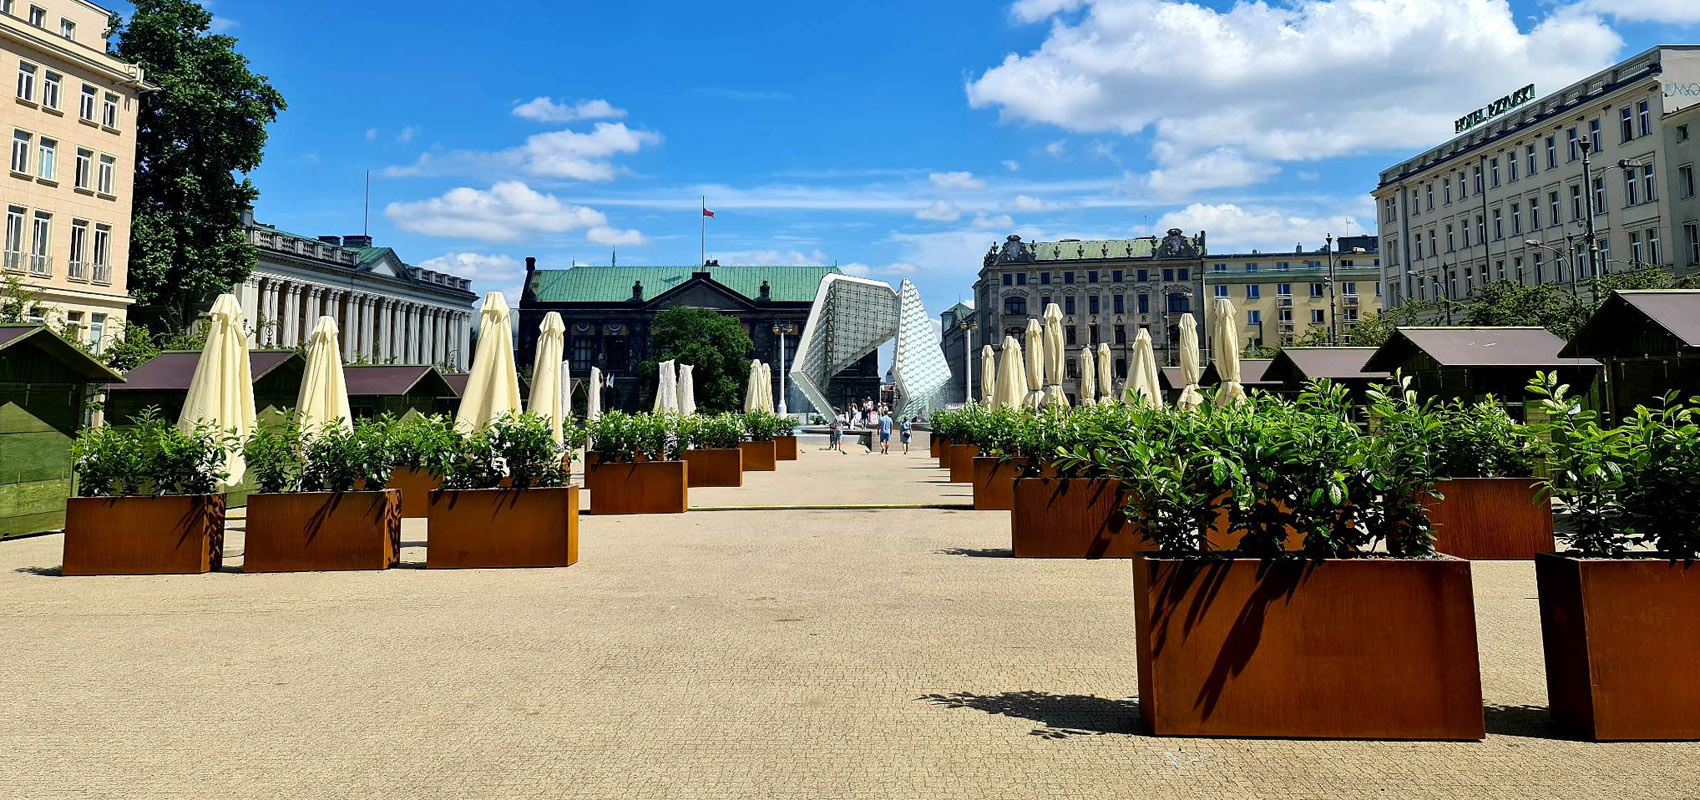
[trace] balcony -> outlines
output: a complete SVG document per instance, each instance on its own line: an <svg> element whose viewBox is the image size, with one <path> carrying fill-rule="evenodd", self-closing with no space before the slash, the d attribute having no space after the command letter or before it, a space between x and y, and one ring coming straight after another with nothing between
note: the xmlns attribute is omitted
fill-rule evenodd
<svg viewBox="0 0 1700 800"><path fill-rule="evenodd" d="M1295 324L1292 322L1279 322L1279 332L1285 334L1292 334L1295 330Z"/></svg>
<svg viewBox="0 0 1700 800"><path fill-rule="evenodd" d="M3 260L4 269L8 271L22 271L23 267L23 256L22 252L14 250L4 251Z"/></svg>
<svg viewBox="0 0 1700 800"><path fill-rule="evenodd" d="M1289 294L1283 294L1276 297L1276 303L1278 307L1291 307L1293 304L1293 297Z"/></svg>
<svg viewBox="0 0 1700 800"><path fill-rule="evenodd" d="M50 268L50 260L48 255L31 253L29 257L29 270L32 275L46 277L51 275Z"/></svg>
<svg viewBox="0 0 1700 800"><path fill-rule="evenodd" d="M1359 304L1359 296L1355 294L1346 294L1348 295L1343 295L1342 300L1344 306L1350 308L1356 308Z"/></svg>
<svg viewBox="0 0 1700 800"><path fill-rule="evenodd" d="M92 279L95 283L104 284L111 284L111 267L107 264L96 262L93 266L93 272Z"/></svg>
<svg viewBox="0 0 1700 800"><path fill-rule="evenodd" d="M85 269L86 265L82 260L71 260L68 264L68 269L67 276L72 279L79 280L83 280L87 278Z"/></svg>

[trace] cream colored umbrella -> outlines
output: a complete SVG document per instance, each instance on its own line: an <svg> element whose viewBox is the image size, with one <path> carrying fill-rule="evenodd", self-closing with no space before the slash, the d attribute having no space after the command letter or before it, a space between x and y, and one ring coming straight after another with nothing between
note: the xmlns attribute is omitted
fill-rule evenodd
<svg viewBox="0 0 1700 800"><path fill-rule="evenodd" d="M331 424L345 431L352 431L352 419L341 355L337 324L331 316L320 316L310 336L306 358L307 364L298 394L295 410L300 430L310 435L319 432Z"/></svg>
<svg viewBox="0 0 1700 800"><path fill-rule="evenodd" d="M601 403L602 375L599 367L591 366L589 373L589 378L587 389L586 420L591 421L597 420L601 415Z"/></svg>
<svg viewBox="0 0 1700 800"><path fill-rule="evenodd" d="M1025 331L1025 345L1024 362L1027 393L1023 405L1036 410L1042 406L1044 398L1044 356L1045 346L1043 329L1038 319L1030 318Z"/></svg>
<svg viewBox="0 0 1700 800"><path fill-rule="evenodd" d="M1064 375L1066 352L1062 322L1064 313L1056 303L1050 303L1044 311L1045 357L1046 384L1045 389L1045 405L1063 408L1068 407L1069 403L1062 386Z"/></svg>
<svg viewBox="0 0 1700 800"><path fill-rule="evenodd" d="M678 398L676 360L662 361L658 366L658 382L652 410L656 413L678 413Z"/></svg>
<svg viewBox="0 0 1700 800"><path fill-rule="evenodd" d="M757 360L752 360L750 364L750 370L746 386L746 395L744 399L744 412L748 413L762 409L760 399L762 388L762 364Z"/></svg>
<svg viewBox="0 0 1700 800"><path fill-rule="evenodd" d="M521 411L508 304L500 292L490 292L484 299L480 312L479 337L465 391L457 411L456 428L468 434L508 413Z"/></svg>
<svg viewBox="0 0 1700 800"><path fill-rule="evenodd" d="M684 415L695 415L697 406L694 397L694 367L690 365L680 365L678 371L678 382L679 412Z"/></svg>
<svg viewBox="0 0 1700 800"><path fill-rule="evenodd" d="M772 413L776 413L772 380L772 365L764 362L762 366L762 394L761 398L763 410Z"/></svg>
<svg viewBox="0 0 1700 800"><path fill-rule="evenodd" d="M1211 319L1206 320L1212 325L1212 356L1217 368L1220 381L1215 398L1216 405L1225 406L1235 402L1243 401L1246 397L1243 387L1240 383L1239 339L1235 319L1236 309L1229 298L1217 298Z"/></svg>
<svg viewBox="0 0 1700 800"><path fill-rule="evenodd" d="M558 447L564 443L565 397L568 376L563 362L565 325L558 312L551 311L546 314L540 326L540 333L535 352L528 407L529 412L548 420L552 437Z"/></svg>
<svg viewBox="0 0 1700 800"><path fill-rule="evenodd" d="M1126 402L1136 402L1136 398L1147 404L1155 404L1159 402L1160 388L1153 377L1155 370L1155 359L1153 346L1148 330L1141 328L1137 334L1129 361L1124 394Z"/></svg>
<svg viewBox="0 0 1700 800"><path fill-rule="evenodd" d="M1096 360L1098 399L1100 405L1113 403L1115 397L1112 358L1109 343L1100 343L1097 348L1097 356Z"/></svg>
<svg viewBox="0 0 1700 800"><path fill-rule="evenodd" d="M1090 346L1083 346L1081 350L1080 363L1080 374L1079 393L1080 401L1083 406L1091 406L1096 405L1096 371L1093 350Z"/></svg>
<svg viewBox="0 0 1700 800"><path fill-rule="evenodd" d="M208 318L208 335L190 384L177 427L191 432L197 424L204 423L223 432L234 432L238 440L235 446L226 451L225 467L227 474L224 486L240 484L246 469L241 443L246 441L255 428L256 413L248 343L240 303L233 294L222 294L215 301Z"/></svg>
<svg viewBox="0 0 1700 800"><path fill-rule="evenodd" d="M983 345L980 357L980 403L990 408L996 408L995 401L997 385L997 371L996 356L993 349L990 345Z"/></svg>
<svg viewBox="0 0 1700 800"><path fill-rule="evenodd" d="M1201 372L1200 356L1196 321L1190 313L1182 314L1179 324L1180 332L1180 369L1184 385L1177 400L1177 407L1184 410L1191 410L1203 405L1204 399L1198 388Z"/></svg>
<svg viewBox="0 0 1700 800"><path fill-rule="evenodd" d="M1012 336L1006 336L1003 343L999 367L997 372L998 380L995 394L994 408L1020 408L1025 404L1028 392L1021 344Z"/></svg>

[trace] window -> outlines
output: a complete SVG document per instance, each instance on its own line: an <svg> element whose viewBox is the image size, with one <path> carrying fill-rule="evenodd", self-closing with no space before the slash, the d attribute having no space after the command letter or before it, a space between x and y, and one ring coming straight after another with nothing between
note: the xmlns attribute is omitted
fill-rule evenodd
<svg viewBox="0 0 1700 800"><path fill-rule="evenodd" d="M1589 143L1591 151L1595 153L1601 152L1602 148L1602 141L1600 120L1596 118L1588 121L1589 131Z"/></svg>
<svg viewBox="0 0 1700 800"><path fill-rule="evenodd" d="M1462 248L1470 248L1472 239L1468 219L1466 218L1461 227Z"/></svg>
<svg viewBox="0 0 1700 800"><path fill-rule="evenodd" d="M1676 126L1676 142L1686 142L1689 138L1689 130L1687 124L1684 124Z"/></svg>
<svg viewBox="0 0 1700 800"><path fill-rule="evenodd" d="M1310 324L1315 325L1320 325L1325 323L1325 311L1322 309L1312 309L1310 312Z"/></svg>
<svg viewBox="0 0 1700 800"><path fill-rule="evenodd" d="M1245 271L1249 273L1259 272L1259 264L1252 262L1248 262L1245 266Z"/></svg>
<svg viewBox="0 0 1700 800"><path fill-rule="evenodd" d="M1076 298L1072 295L1064 297L1064 310L1065 314L1072 315L1076 312Z"/></svg>
<svg viewBox="0 0 1700 800"><path fill-rule="evenodd" d="M1473 181L1474 191L1479 194L1485 191L1483 180L1483 170L1482 165L1478 164L1473 167Z"/></svg>
<svg viewBox="0 0 1700 800"><path fill-rule="evenodd" d="M1654 168L1652 164L1644 164L1640 167L1644 192L1644 202L1653 202L1657 200L1656 185L1654 178Z"/></svg>
<svg viewBox="0 0 1700 800"><path fill-rule="evenodd" d="M1252 299L1259 299L1261 295L1261 285L1253 283L1245 285L1245 298L1249 300Z"/></svg>
<svg viewBox="0 0 1700 800"><path fill-rule="evenodd" d="M1288 271L1290 268L1290 262L1284 261L1278 261L1275 265L1276 271Z"/></svg>
<svg viewBox="0 0 1700 800"><path fill-rule="evenodd" d="M1642 251L1641 237L1639 232L1631 231L1629 234L1630 256L1632 265L1638 266L1645 263L1643 249Z"/></svg>
<svg viewBox="0 0 1700 800"><path fill-rule="evenodd" d="M1076 329L1073 325L1065 327L1066 340L1066 344L1072 346L1077 343L1077 338Z"/></svg>
<svg viewBox="0 0 1700 800"><path fill-rule="evenodd" d="M1149 271L1146 269L1138 269L1136 272L1136 280L1140 282L1145 282L1149 280Z"/></svg>
<svg viewBox="0 0 1700 800"><path fill-rule="evenodd" d="M1645 234L1648 261L1654 265L1658 265L1662 264L1660 249L1659 233L1658 228L1654 227L1646 229Z"/></svg>
<svg viewBox="0 0 1700 800"><path fill-rule="evenodd" d="M1500 240L1504 238L1503 231L1502 216L1502 212L1500 208L1494 208L1492 212L1494 240Z"/></svg>
<svg viewBox="0 0 1700 800"><path fill-rule="evenodd" d="M1561 224L1560 203L1559 193L1556 191L1550 191L1548 196L1549 202L1549 217L1552 224L1556 226Z"/></svg>
<svg viewBox="0 0 1700 800"><path fill-rule="evenodd" d="M1514 236L1522 233L1522 216L1520 206L1512 202L1511 209L1511 217L1512 233Z"/></svg>
<svg viewBox="0 0 1700 800"><path fill-rule="evenodd" d="M45 27L46 17L46 10L35 6L31 6L28 17L29 24L39 28Z"/></svg>
<svg viewBox="0 0 1700 800"><path fill-rule="evenodd" d="M1413 236L1413 259L1419 259L1423 258L1422 243L1422 237L1420 231Z"/></svg>
<svg viewBox="0 0 1700 800"><path fill-rule="evenodd" d="M1227 272L1228 266L1226 263L1215 263L1213 266L1213 271L1219 273L1223 273Z"/></svg>
<svg viewBox="0 0 1700 800"><path fill-rule="evenodd" d="M1051 282L1051 273L1045 272L1043 273L1039 273L1039 283L1042 285L1049 285Z"/></svg>
<svg viewBox="0 0 1700 800"><path fill-rule="evenodd" d="M1483 244L1487 243L1486 228L1483 216L1479 214L1475 217L1477 229L1477 242Z"/></svg>
<svg viewBox="0 0 1700 800"><path fill-rule="evenodd" d="M1118 345L1125 345L1127 342L1126 328L1118 325L1114 329L1114 343Z"/></svg>
<svg viewBox="0 0 1700 800"><path fill-rule="evenodd" d="M1694 173L1692 164L1678 167L1678 177L1677 182L1679 193L1679 197L1685 199L1694 196Z"/></svg>
<svg viewBox="0 0 1700 800"><path fill-rule="evenodd" d="M1503 259L1499 259L1495 261L1495 275L1496 279L1501 281L1505 280L1505 263ZM1484 267L1483 282L1485 286L1488 277Z"/></svg>
<svg viewBox="0 0 1700 800"><path fill-rule="evenodd" d="M1599 257L1598 258L1598 269L1600 274L1603 275L1609 272L1610 256L1610 246L1609 235L1601 235L1598 240Z"/></svg>
<svg viewBox="0 0 1700 800"><path fill-rule="evenodd" d="M3 258L4 268L9 271L21 271L23 267L22 254L23 250L25 222L27 213L23 207L9 206L6 215Z"/></svg>
<svg viewBox="0 0 1700 800"><path fill-rule="evenodd" d="M1437 254L1437 246L1436 231L1431 228L1428 232L1428 249L1431 256Z"/></svg>
<svg viewBox="0 0 1700 800"><path fill-rule="evenodd" d="M1514 147L1512 152L1507 159L1508 175L1508 180L1514 182L1518 180L1519 164Z"/></svg>
<svg viewBox="0 0 1700 800"><path fill-rule="evenodd" d="M1259 326L1262 324L1261 311L1253 309L1247 311L1247 324L1250 326Z"/></svg>
<svg viewBox="0 0 1700 800"><path fill-rule="evenodd" d="M1064 284L1071 284L1075 283L1075 274L1073 271L1063 272Z"/></svg>
<svg viewBox="0 0 1700 800"><path fill-rule="evenodd" d="M1532 263L1535 275L1535 282L1539 284L1544 282L1543 253L1538 251L1533 254Z"/></svg>
<svg viewBox="0 0 1700 800"><path fill-rule="evenodd" d="M1341 284L1343 294L1349 297L1357 295L1356 281L1348 281Z"/></svg>
<svg viewBox="0 0 1700 800"><path fill-rule="evenodd" d="M92 123L96 121L97 91L94 86L84 84L82 88L79 103L79 118L84 121Z"/></svg>
<svg viewBox="0 0 1700 800"><path fill-rule="evenodd" d="M1521 285L1524 281L1523 280L1524 273L1523 268L1523 259L1520 257L1514 257L1513 261L1515 274L1517 280ZM1503 280L1503 275L1501 277Z"/></svg>
<svg viewBox="0 0 1700 800"><path fill-rule="evenodd" d="M1625 143L1631 141L1634 137L1634 129L1633 112L1631 108L1626 106L1620 110L1620 143Z"/></svg>
<svg viewBox="0 0 1700 800"><path fill-rule="evenodd" d="M1446 205L1450 205L1452 201L1452 189L1451 178L1448 177L1443 180L1443 203Z"/></svg>
<svg viewBox="0 0 1700 800"><path fill-rule="evenodd" d="M1592 213L1596 215L1603 213L1606 208L1606 194L1604 180L1603 176L1594 178L1592 195L1593 201Z"/></svg>
<svg viewBox="0 0 1700 800"><path fill-rule="evenodd" d="M1396 221L1396 209L1397 203L1396 199L1392 197L1388 197L1383 200L1383 221L1388 222Z"/></svg>
<svg viewBox="0 0 1700 800"><path fill-rule="evenodd" d="M1580 221L1584 215L1583 201L1580 185L1573 185L1570 187L1571 193L1571 217L1573 221Z"/></svg>
<svg viewBox="0 0 1700 800"><path fill-rule="evenodd" d="M75 23L71 20L61 18L60 35L64 38L70 40L74 40L76 27Z"/></svg>
<svg viewBox="0 0 1700 800"><path fill-rule="evenodd" d="M1016 285L1026 285L1028 282L1028 278L1027 273L1015 273L1015 281ZM110 190L104 193L110 194Z"/></svg>
<svg viewBox="0 0 1700 800"><path fill-rule="evenodd" d="M1568 161L1575 161L1580 158L1579 139L1577 129L1573 127L1566 130L1566 135L1568 146Z"/></svg>
<svg viewBox="0 0 1700 800"><path fill-rule="evenodd" d="M39 210L34 213L32 228L32 244L29 265L30 273L37 276L51 276L51 213Z"/></svg>
<svg viewBox="0 0 1700 800"><path fill-rule="evenodd" d="M11 155L11 172L25 175L29 174L29 165L30 151L32 144L32 135L24 131L15 131Z"/></svg>
<svg viewBox="0 0 1700 800"><path fill-rule="evenodd" d="M1446 236L1447 252L1455 252L1455 233L1453 224L1446 224Z"/></svg>
<svg viewBox="0 0 1700 800"><path fill-rule="evenodd" d="M17 83L17 98L27 102L33 102L35 98L35 82L37 70L36 66L27 62L20 62Z"/></svg>
<svg viewBox="0 0 1700 800"><path fill-rule="evenodd" d="M42 105L47 108L58 110L60 106L60 100L63 76L51 71L45 71L43 75L42 92Z"/></svg>
<svg viewBox="0 0 1700 800"><path fill-rule="evenodd" d="M1140 314L1147 314L1150 310L1150 303L1148 294L1144 293L1137 294L1137 309ZM1217 285L1218 296L1227 297L1227 285Z"/></svg>
<svg viewBox="0 0 1700 800"><path fill-rule="evenodd" d="M1113 313L1117 314L1121 314L1125 313L1125 296L1121 294L1117 294L1112 297L1112 303Z"/></svg>
<svg viewBox="0 0 1700 800"><path fill-rule="evenodd" d="M71 224L71 233L69 242L68 263L68 270L67 274L70 278L80 280L86 279L86 257L89 229L88 221L74 219Z"/></svg>
<svg viewBox="0 0 1700 800"><path fill-rule="evenodd" d="M1124 278L1124 270L1112 270L1112 281L1116 283L1121 283Z"/></svg>
<svg viewBox="0 0 1700 800"><path fill-rule="evenodd" d="M107 319L107 315L93 312L90 316L89 333L89 343L91 348L96 354L100 354L103 350L105 324Z"/></svg>
<svg viewBox="0 0 1700 800"><path fill-rule="evenodd" d="M1013 286L1013 274L1009 273L1004 273L1001 277L1002 286Z"/></svg>
<svg viewBox="0 0 1700 800"><path fill-rule="evenodd" d="M1691 265L1700 264L1700 223L1690 223L1684 224L1684 235L1687 263Z"/></svg>
<svg viewBox="0 0 1700 800"><path fill-rule="evenodd" d="M1162 271L1163 277L1163 281L1167 282L1171 282L1176 279L1174 270L1171 268L1164 268Z"/></svg>
<svg viewBox="0 0 1700 800"><path fill-rule="evenodd" d="M103 127L117 129L119 122L119 100L117 95L109 92L104 94L102 117L101 123Z"/></svg>
<svg viewBox="0 0 1700 800"><path fill-rule="evenodd" d="M1096 270L1089 270L1087 274L1088 283L1097 283L1099 280L1099 272Z"/></svg>
<svg viewBox="0 0 1700 800"><path fill-rule="evenodd" d="M1501 186L1500 175L1500 160L1496 157L1490 160L1490 166L1491 186L1496 187Z"/></svg>
<svg viewBox="0 0 1700 800"><path fill-rule="evenodd" d="M96 224L93 241L93 279L96 283L107 284L111 282L111 270L110 261L112 230L110 225Z"/></svg>
<svg viewBox="0 0 1700 800"><path fill-rule="evenodd" d="M1433 211L1435 206L1434 199L1435 196L1433 183L1430 182L1425 185L1426 201L1427 210Z"/></svg>
<svg viewBox="0 0 1700 800"><path fill-rule="evenodd" d="M1190 268L1177 268L1177 281L1186 282L1190 280Z"/></svg>
<svg viewBox="0 0 1700 800"><path fill-rule="evenodd" d="M1639 173L1633 168L1624 169L1625 206L1633 206L1639 203Z"/></svg>
<svg viewBox="0 0 1700 800"><path fill-rule="evenodd" d="M46 181L51 181L55 179L57 141L42 136L38 141L37 164L37 178Z"/></svg>
<svg viewBox="0 0 1700 800"><path fill-rule="evenodd" d="M1213 287L1214 291L1214 296L1220 298L1227 298L1229 295L1229 289L1227 285L1223 284L1218 284ZM1145 295L1140 295L1142 310L1144 310L1144 305Z"/></svg>
<svg viewBox="0 0 1700 800"><path fill-rule="evenodd" d="M1535 231L1540 229L1540 205L1538 199L1531 197L1528 201L1529 226L1530 231Z"/></svg>
<svg viewBox="0 0 1700 800"><path fill-rule="evenodd" d="M1537 173L1536 146L1532 143L1526 146L1526 168L1527 174L1532 175Z"/></svg>
<svg viewBox="0 0 1700 800"><path fill-rule="evenodd" d="M1639 135L1646 136L1651 134L1649 101L1640 101L1637 105L1637 115Z"/></svg>
<svg viewBox="0 0 1700 800"><path fill-rule="evenodd" d="M1290 298L1292 293L1291 284L1289 283L1281 283L1277 285L1277 296L1279 297Z"/></svg>
<svg viewBox="0 0 1700 800"><path fill-rule="evenodd" d="M1420 214L1421 210L1421 203L1418 196L1418 192L1416 188L1412 188L1409 193L1408 198L1408 207L1413 216Z"/></svg>
<svg viewBox="0 0 1700 800"><path fill-rule="evenodd" d="M1547 168L1551 169L1557 166L1556 136L1548 136L1545 140L1545 146L1547 158Z"/></svg>
<svg viewBox="0 0 1700 800"><path fill-rule="evenodd" d="M1467 186L1464 171L1460 170L1457 175L1458 180L1459 194L1460 200L1468 196Z"/></svg>
<svg viewBox="0 0 1700 800"><path fill-rule="evenodd" d="M1041 297L1039 301L1039 306L1041 309L1049 307L1053 302L1052 298L1047 295Z"/></svg>
<svg viewBox="0 0 1700 800"><path fill-rule="evenodd" d="M1093 295L1089 295L1087 299L1088 303L1088 314L1096 314L1100 313L1100 296L1095 294Z"/></svg>
<svg viewBox="0 0 1700 800"><path fill-rule="evenodd" d="M1025 298L1017 296L1005 298L1004 303L1004 313L1011 315L1024 315L1028 312Z"/></svg>

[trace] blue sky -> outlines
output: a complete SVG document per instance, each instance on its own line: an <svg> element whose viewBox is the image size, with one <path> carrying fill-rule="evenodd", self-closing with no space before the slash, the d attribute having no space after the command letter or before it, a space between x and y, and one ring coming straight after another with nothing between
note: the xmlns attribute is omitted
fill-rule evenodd
<svg viewBox="0 0 1700 800"><path fill-rule="evenodd" d="M1211 250L1275 249L1373 229L1369 192L1381 167L1450 136L1453 118L1530 81L1541 95L1655 43L1697 41L1700 3L1693 0L1582 0L1567 3L1422 0L1193 5L1155 0L1023 0L1017 3L575 2L488 0L482 3L216 0L217 28L240 38L240 50L282 91L290 107L273 127L264 165L256 173L261 221L310 235L361 231L363 174L372 172L371 232L408 261L473 277L477 289L515 291L525 255L552 267L607 263L614 248L621 264L690 264L698 258L699 195L718 213L709 223L709 256L725 263L830 263L894 283L912 277L933 313L966 296L986 247L1010 233L1041 239L1136 236L1170 227L1208 230Z"/></svg>

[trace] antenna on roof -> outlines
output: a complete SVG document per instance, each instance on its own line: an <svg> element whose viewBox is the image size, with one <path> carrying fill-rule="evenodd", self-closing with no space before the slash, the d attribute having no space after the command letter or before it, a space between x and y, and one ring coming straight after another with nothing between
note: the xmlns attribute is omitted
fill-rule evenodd
<svg viewBox="0 0 1700 800"><path fill-rule="evenodd" d="M617 248L611 248L611 260L610 267L617 267Z"/></svg>
<svg viewBox="0 0 1700 800"><path fill-rule="evenodd" d="M363 217L363 236L369 236L370 202L370 169L365 170L365 183Z"/></svg>

